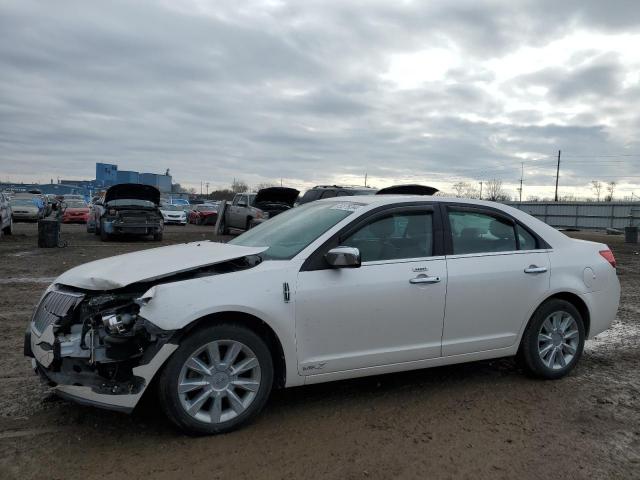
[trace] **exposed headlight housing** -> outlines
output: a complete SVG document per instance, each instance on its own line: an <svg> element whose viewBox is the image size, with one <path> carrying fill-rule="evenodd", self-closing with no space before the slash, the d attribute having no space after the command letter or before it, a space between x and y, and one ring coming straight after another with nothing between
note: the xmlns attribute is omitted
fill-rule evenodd
<svg viewBox="0 0 640 480"><path fill-rule="evenodd" d="M104 326L109 333L123 334L130 330L136 319L136 315L128 312L120 313L104 313L101 318Z"/></svg>

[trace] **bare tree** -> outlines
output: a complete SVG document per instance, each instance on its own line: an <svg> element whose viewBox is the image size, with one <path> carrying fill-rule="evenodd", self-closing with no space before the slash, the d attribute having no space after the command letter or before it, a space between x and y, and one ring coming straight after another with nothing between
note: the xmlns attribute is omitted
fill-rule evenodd
<svg viewBox="0 0 640 480"><path fill-rule="evenodd" d="M272 182L264 182L257 184L255 188L257 190L255 191L265 188L275 187L278 186L276 183Z"/></svg>
<svg viewBox="0 0 640 480"><path fill-rule="evenodd" d="M455 192L455 196L458 198L463 197L465 192L468 188L468 184L465 182L459 181L461 182L454 183L452 187Z"/></svg>
<svg viewBox="0 0 640 480"><path fill-rule="evenodd" d="M608 194L607 199L609 201L613 201L615 188L617 184L618 183L614 181L610 181L607 185L607 190Z"/></svg>
<svg viewBox="0 0 640 480"><path fill-rule="evenodd" d="M603 186L601 182L596 180L595 180L591 182L592 188L595 193L597 197L597 201L599 202L600 201L601 191Z"/></svg>
<svg viewBox="0 0 640 480"><path fill-rule="evenodd" d="M485 182L486 188L486 198L492 201L501 200L507 197L506 193L503 189L502 184L502 180L496 179L492 179Z"/></svg>
<svg viewBox="0 0 640 480"><path fill-rule="evenodd" d="M239 179L234 179L230 188L233 193L242 193L247 192L249 188L247 183Z"/></svg>

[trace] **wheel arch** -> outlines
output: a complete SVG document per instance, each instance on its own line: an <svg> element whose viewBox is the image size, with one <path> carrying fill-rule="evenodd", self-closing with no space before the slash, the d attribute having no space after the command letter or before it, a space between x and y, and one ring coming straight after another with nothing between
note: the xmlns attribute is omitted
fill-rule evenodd
<svg viewBox="0 0 640 480"><path fill-rule="evenodd" d="M590 326L591 322L591 317L589 308L582 298L578 294L567 291L558 291L546 297L538 304L528 320L525 328L528 326L536 311L544 304L550 300L557 299L564 300L572 304L578 311L582 317L585 329L585 338L589 337Z"/></svg>
<svg viewBox="0 0 640 480"><path fill-rule="evenodd" d="M284 350L281 342L278 336L270 325L258 317L249 313L236 311L223 311L206 315L195 320L189 324L180 331L178 339L180 339L199 329L219 324L235 324L247 327L260 336L266 343L271 353L274 369L274 387L279 388L284 388L286 381L286 364Z"/></svg>

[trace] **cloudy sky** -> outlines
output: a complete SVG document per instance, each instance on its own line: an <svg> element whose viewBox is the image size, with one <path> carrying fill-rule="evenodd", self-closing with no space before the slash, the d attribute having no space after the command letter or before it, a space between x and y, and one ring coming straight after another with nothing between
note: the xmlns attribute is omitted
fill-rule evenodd
<svg viewBox="0 0 640 480"><path fill-rule="evenodd" d="M514 195L524 161L525 195L552 195L557 151L562 149L561 193L589 194L590 180L617 181L616 195L640 194L640 5L637 0L489 1L350 1L340 0L268 1L220 0L52 1L0 0L0 180L47 181L51 178L94 178L96 161L117 163L121 169L161 172L170 167L175 181L199 188L201 180L220 187L239 177L251 184L272 180L299 187L328 182L362 184L365 171L374 186L418 181L447 189L456 181L476 182L498 177Z"/></svg>

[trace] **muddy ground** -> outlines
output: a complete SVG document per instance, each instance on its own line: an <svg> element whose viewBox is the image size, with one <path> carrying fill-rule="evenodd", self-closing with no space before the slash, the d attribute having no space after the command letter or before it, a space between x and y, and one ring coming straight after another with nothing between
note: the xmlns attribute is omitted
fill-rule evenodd
<svg viewBox="0 0 640 480"><path fill-rule="evenodd" d="M640 478L640 246L624 245L621 238L595 234L574 234L579 237L608 242L617 256L623 292L619 314L613 329L588 343L583 359L569 377L558 381L532 380L524 376L510 359L482 362L277 391L255 423L237 432L218 437L190 438L173 429L149 399L130 416L70 404L49 394L34 375L22 353L23 334L35 303L51 278L75 265L120 253L157 246L154 242L133 241L102 243L81 226L63 226L69 248L48 250L36 249L36 225L18 223L15 235L0 240L0 478L86 479L189 478L227 479L278 478L521 478ZM168 227L163 244L210 238L211 227Z"/></svg>

